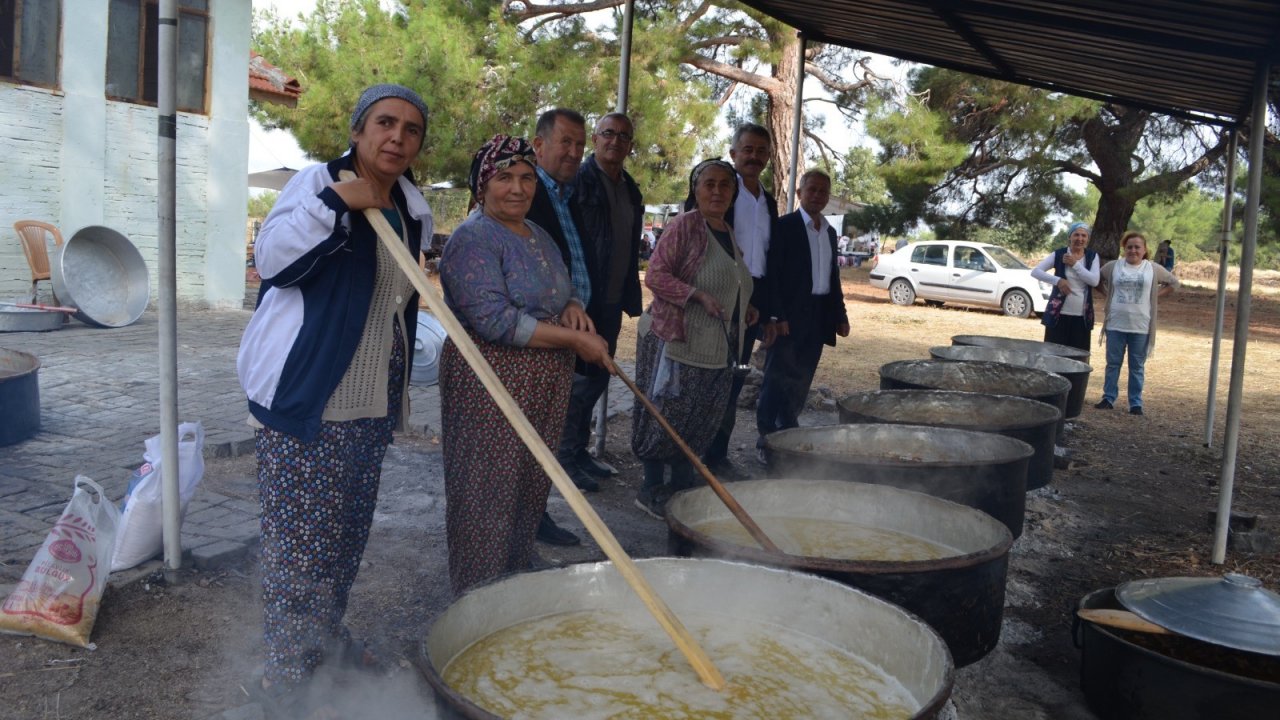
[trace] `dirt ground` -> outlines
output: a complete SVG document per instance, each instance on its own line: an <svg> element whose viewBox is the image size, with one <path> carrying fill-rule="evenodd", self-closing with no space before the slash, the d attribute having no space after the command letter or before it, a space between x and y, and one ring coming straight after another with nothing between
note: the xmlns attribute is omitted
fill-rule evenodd
<svg viewBox="0 0 1280 720"><path fill-rule="evenodd" d="M1225 567L1211 564L1211 513L1217 505L1235 302L1230 298L1212 448L1203 442L1214 298L1207 286L1184 286L1183 292L1161 302L1159 347L1147 367L1144 417L1091 408L1100 395L1103 365L1101 347L1093 355L1094 374L1085 412L1071 424L1066 443L1077 459L1072 468L1058 471L1051 486L1029 494L1025 532L1012 549L1005 618L1000 646L982 661L956 672L954 715L964 720L1090 718L1078 686L1079 656L1069 636L1074 603L1085 594L1135 578L1245 572L1277 590L1280 555L1229 552ZM214 573L184 572L180 583L171 585L158 576L109 590L93 636L99 648L91 652L28 638L0 637L0 718L211 718L238 707L239 717L256 717L239 685L253 672L261 651L256 557ZM405 437L390 449L367 559L352 594L347 621L357 635L375 640L395 669L389 678L371 686L335 677L345 717L431 717L431 693L411 663L422 633L449 602L443 527L443 483L437 437ZM1008 319L988 310L889 305L885 293L866 285L866 270L845 270L845 291L854 333L824 357L815 384L832 397L878 386L877 368L890 360L927 357L929 346L948 344L954 334L984 334L1040 339L1043 328L1033 320ZM1261 526L1280 534L1280 465L1274 433L1280 410L1280 292L1260 286L1254 297L1234 495L1236 510L1259 514ZM665 552L665 527L631 506L641 471L628 448L629 418L622 415L611 422L606 458L622 472L589 499L631 555L650 556ZM253 458L210 460L204 482L220 493L255 499ZM741 410L733 450L738 466L754 476L752 412ZM577 549L539 548L546 560L559 564L603 558L590 540ZM551 511L564 525L586 535L562 499L553 493ZM804 424L834 423L836 415L828 409L805 413ZM633 322L620 345L624 356L634 349Z"/></svg>

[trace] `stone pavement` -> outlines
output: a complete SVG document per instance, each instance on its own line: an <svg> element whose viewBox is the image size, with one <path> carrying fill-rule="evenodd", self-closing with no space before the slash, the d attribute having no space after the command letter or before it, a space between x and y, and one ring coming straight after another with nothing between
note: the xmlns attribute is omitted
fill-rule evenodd
<svg viewBox="0 0 1280 720"><path fill-rule="evenodd" d="M131 473L141 464L146 439L159 433L158 316L150 309L131 327L109 329L92 327L74 320L52 333L0 333L0 347L34 354L39 360L41 429L34 437L0 449L0 599L12 590L70 498L75 475L85 475L100 483L113 501L123 497ZM205 429L205 458L227 457L253 453L253 431L246 423L247 407L235 373L235 359L240 336L251 314L248 310L182 310L178 322L178 412L180 422L200 421ZM258 507L254 500L224 495L202 486L192 500L181 532L184 552L197 567L211 567L240 558L259 536ZM439 387L411 385L410 432L438 436L440 426ZM610 415L629 410L634 398L616 378L610 386ZM140 566L147 572L158 567L155 561Z"/></svg>

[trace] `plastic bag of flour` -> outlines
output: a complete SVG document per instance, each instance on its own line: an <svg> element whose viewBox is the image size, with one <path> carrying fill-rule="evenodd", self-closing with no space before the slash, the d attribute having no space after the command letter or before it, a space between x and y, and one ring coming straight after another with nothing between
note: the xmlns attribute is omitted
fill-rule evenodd
<svg viewBox="0 0 1280 720"><path fill-rule="evenodd" d="M130 484L117 535L111 568L112 572L131 568L156 556L163 548L163 511L161 462L162 454L162 437L158 434L145 442L144 464L135 472ZM204 434L202 423L181 423L178 428L178 447L180 515L184 516L187 508L202 478L204 466L203 453Z"/></svg>
<svg viewBox="0 0 1280 720"><path fill-rule="evenodd" d="M0 632L32 635L91 649L95 647L89 640L107 578L120 512L105 496L101 487L89 478L77 475L72 498L28 567L21 581L0 607Z"/></svg>

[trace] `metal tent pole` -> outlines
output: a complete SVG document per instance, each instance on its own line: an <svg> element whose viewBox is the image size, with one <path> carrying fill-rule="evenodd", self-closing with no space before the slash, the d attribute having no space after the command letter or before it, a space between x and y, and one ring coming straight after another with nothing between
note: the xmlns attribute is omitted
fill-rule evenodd
<svg viewBox="0 0 1280 720"><path fill-rule="evenodd" d="M158 7L157 102L158 128L158 194L157 203L159 276L158 280L160 407L162 454L163 552L166 571L173 572L181 568L182 556L180 525L178 446L176 331L176 129L177 23L177 0L161 0Z"/></svg>
<svg viewBox="0 0 1280 720"><path fill-rule="evenodd" d="M1212 563L1224 564L1228 529L1231 513L1234 477L1239 437L1245 358L1249 333L1252 278L1256 249L1267 102L1267 82L1269 75L1269 63L1259 63L1253 91L1254 104L1250 128L1248 184L1245 212L1245 234L1243 239L1237 309L1224 440L1224 456L1219 485L1219 500L1212 555Z"/></svg>
<svg viewBox="0 0 1280 720"><path fill-rule="evenodd" d="M795 209L795 198L800 149L800 135L802 119L803 85L805 77L805 57L807 41L804 33L797 33L799 39L798 48L797 76L791 137L791 155L786 203L786 209L788 213Z"/></svg>
<svg viewBox="0 0 1280 720"><path fill-rule="evenodd" d="M1216 389L1219 370L1219 362L1225 315L1228 251L1233 224L1234 176L1235 155L1237 150L1238 131L1233 129L1230 136L1227 157L1223 219L1219 247L1220 256L1219 261L1215 319L1207 393L1204 443L1205 447L1212 447L1214 422L1216 409Z"/></svg>

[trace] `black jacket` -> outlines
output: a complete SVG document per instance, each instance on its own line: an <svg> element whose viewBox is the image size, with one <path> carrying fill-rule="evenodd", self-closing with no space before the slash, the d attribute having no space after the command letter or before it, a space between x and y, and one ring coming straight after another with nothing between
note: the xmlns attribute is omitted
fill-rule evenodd
<svg viewBox="0 0 1280 720"><path fill-rule="evenodd" d="M802 214L797 210L779 218L775 224L769 247L767 275L775 292L773 310L779 320L789 322L792 336L819 336L824 344L835 346L836 330L840 324L848 322L837 264L837 238L834 228L827 226L827 238L831 249L830 290L823 300L821 313L814 313L812 301L812 261L808 237Z"/></svg>
<svg viewBox="0 0 1280 720"><path fill-rule="evenodd" d="M765 321L776 314L773 309L775 292L771 276L766 266L766 273L764 278L754 283L750 303L759 311L762 321ZM762 185L761 189L764 194L768 213L772 223L770 234L770 252L772 249L773 239L777 231L778 207L776 200ZM734 203L731 203L726 213L725 221L732 227L734 223L735 215Z"/></svg>
<svg viewBox="0 0 1280 720"><path fill-rule="evenodd" d="M574 196L580 236L584 244L590 244L596 265L590 268L592 283L592 300L587 310L593 321L599 323L598 313L602 312L609 269L615 247L611 212L603 172L592 154L581 166L576 178L577 188ZM643 231L643 218L644 208L642 195L634 179L624 169L623 178L634 211L627 250L629 260L621 299L622 309L629 317L638 317L642 311L641 287L638 275L640 239Z"/></svg>
<svg viewBox="0 0 1280 720"><path fill-rule="evenodd" d="M566 270L572 272L571 256L567 240L546 187L539 175L537 179L535 195L527 219L542 227L551 237L560 251ZM597 283L592 269L596 264L592 245L584 241L583 247L593 298L595 294L594 289ZM575 228L579 229L579 238L584 239L580 229L584 226L576 203L572 198L569 204L570 214L574 222ZM578 192L575 188L574 195Z"/></svg>

